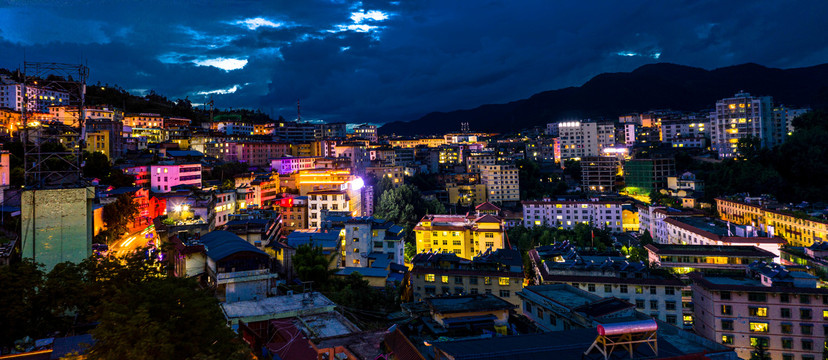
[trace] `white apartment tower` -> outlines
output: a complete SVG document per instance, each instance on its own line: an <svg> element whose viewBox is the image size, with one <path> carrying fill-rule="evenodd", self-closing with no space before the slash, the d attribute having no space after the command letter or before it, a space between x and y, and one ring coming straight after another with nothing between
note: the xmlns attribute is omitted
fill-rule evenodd
<svg viewBox="0 0 828 360"><path fill-rule="evenodd" d="M737 145L740 139L750 136L754 136L761 139L761 147L769 147L780 143L785 138L779 139L779 129L784 129L785 124L775 124L772 105L772 98L768 96L762 97L756 97L744 92L739 92L733 97L717 101L715 111L710 113L710 130L712 146L722 158L733 157L737 155Z"/></svg>
<svg viewBox="0 0 828 360"><path fill-rule="evenodd" d="M579 159L588 156L599 156L603 147L610 147L614 146L616 142L615 135L615 126L611 123L604 123L573 121L558 123L558 132L560 143L561 161L572 159Z"/></svg>

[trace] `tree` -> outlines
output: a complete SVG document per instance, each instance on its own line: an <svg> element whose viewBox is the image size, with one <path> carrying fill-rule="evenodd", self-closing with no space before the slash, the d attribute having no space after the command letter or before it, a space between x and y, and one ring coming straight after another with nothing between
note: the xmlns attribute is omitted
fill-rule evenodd
<svg viewBox="0 0 828 360"><path fill-rule="evenodd" d="M374 189L374 203L378 203L381 199L383 193L394 188L394 184L391 178L384 176L377 180Z"/></svg>
<svg viewBox="0 0 828 360"><path fill-rule="evenodd" d="M331 276L336 270L329 269L330 259L323 254L321 247L316 247L306 244L298 247L292 259L294 270L298 276L303 281L311 281L315 284L322 286L328 282Z"/></svg>
<svg viewBox="0 0 828 360"><path fill-rule="evenodd" d="M111 170L110 161L105 154L98 152L91 153L87 152L84 152L85 159L85 163L83 167L83 177L103 179L109 175Z"/></svg>
<svg viewBox="0 0 828 360"><path fill-rule="evenodd" d="M103 219L109 231L116 236L126 232L127 226L138 214L138 209L131 194L127 193L118 196L114 202L105 205L103 209Z"/></svg>
<svg viewBox="0 0 828 360"><path fill-rule="evenodd" d="M166 278L155 278L121 289L112 297L103 301L99 325L91 332L97 342L90 348L89 359L191 359L208 357L223 359L249 359L250 350L243 344L226 324L217 300L204 290L199 289L196 280L170 277Z"/></svg>
<svg viewBox="0 0 828 360"><path fill-rule="evenodd" d="M16 340L26 336L32 336L45 335L46 329L38 328L36 319L42 315L37 289L42 286L44 275L35 263L27 260L7 266L0 266L0 284L3 284L3 291L0 291L0 308L4 309L0 313L0 336L0 347L11 344Z"/></svg>
<svg viewBox="0 0 828 360"><path fill-rule="evenodd" d="M654 241L649 231L650 230L645 230L643 234L639 237L639 245L643 246L648 244L652 244L655 242Z"/></svg>
<svg viewBox="0 0 828 360"><path fill-rule="evenodd" d="M404 184L397 188L385 191L380 199L378 206L376 206L374 216L381 219L392 221L398 225L403 226L410 241L412 237L411 231L416 224L428 210L440 210L435 204L429 205L434 208L429 209L427 203L423 200L422 195L416 187L408 184Z"/></svg>
<svg viewBox="0 0 828 360"><path fill-rule="evenodd" d="M564 163L564 175L568 176L575 181L580 183L582 174L581 165L580 161L572 160L566 160Z"/></svg>

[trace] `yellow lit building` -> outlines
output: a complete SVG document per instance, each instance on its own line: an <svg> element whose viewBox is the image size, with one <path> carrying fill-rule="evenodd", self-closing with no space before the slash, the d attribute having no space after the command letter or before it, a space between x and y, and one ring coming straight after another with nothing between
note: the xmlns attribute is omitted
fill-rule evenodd
<svg viewBox="0 0 828 360"><path fill-rule="evenodd" d="M450 204L456 204L458 203L463 206L468 206L479 203L486 202L487 200L486 184L468 184L446 183L446 190L448 194Z"/></svg>
<svg viewBox="0 0 828 360"><path fill-rule="evenodd" d="M825 241L828 233L828 222L801 218L790 214L766 208L756 204L750 204L738 201L719 198L716 199L717 208L721 219L738 224L756 226L783 238L792 246L810 247L816 241Z"/></svg>
<svg viewBox="0 0 828 360"><path fill-rule="evenodd" d="M446 144L445 139L441 138L419 138L421 139L399 140L391 140L390 143L392 147L405 148L413 148L422 145L429 147L438 147L442 145Z"/></svg>
<svg viewBox="0 0 828 360"><path fill-rule="evenodd" d="M502 219L492 215L485 215L479 216L472 214L466 215L425 215L415 228L417 252L446 252L453 253L462 258L471 259L479 253L485 253L488 248L495 250L504 248L505 238Z"/></svg>
<svg viewBox="0 0 828 360"><path fill-rule="evenodd" d="M90 153L99 152L103 153L107 158L110 158L109 143L110 145L109 132L105 131L99 131L95 132L88 132L86 135L86 151L89 151Z"/></svg>

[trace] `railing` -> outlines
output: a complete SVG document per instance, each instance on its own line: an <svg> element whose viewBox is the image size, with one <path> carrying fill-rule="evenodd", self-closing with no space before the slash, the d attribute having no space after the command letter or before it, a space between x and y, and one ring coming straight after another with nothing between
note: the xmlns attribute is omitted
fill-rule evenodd
<svg viewBox="0 0 828 360"><path fill-rule="evenodd" d="M220 273L216 274L216 280L220 280L245 277L261 275L268 275L270 270L264 269L259 270L239 271L234 272L230 272Z"/></svg>

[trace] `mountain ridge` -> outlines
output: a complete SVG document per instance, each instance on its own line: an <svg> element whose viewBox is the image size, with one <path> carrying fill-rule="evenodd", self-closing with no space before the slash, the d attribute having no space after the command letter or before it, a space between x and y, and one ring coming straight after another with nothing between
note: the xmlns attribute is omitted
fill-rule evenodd
<svg viewBox="0 0 828 360"><path fill-rule="evenodd" d="M433 112L410 122L397 121L383 125L379 130L382 134L417 135L435 134L460 128L460 123L469 122L471 131L504 132L568 119L585 118L613 118L626 113L640 112L657 109L670 109L684 111L697 111L714 108L716 100L731 96L740 91L745 91L758 96L772 96L775 104L784 104L790 106L817 106L828 91L828 64L786 69L771 68L755 63L748 63L709 70L690 66L670 63L654 63L641 66L629 72L602 73L595 76L582 85L540 92L527 98L500 104L484 104L474 108L442 112Z"/></svg>

